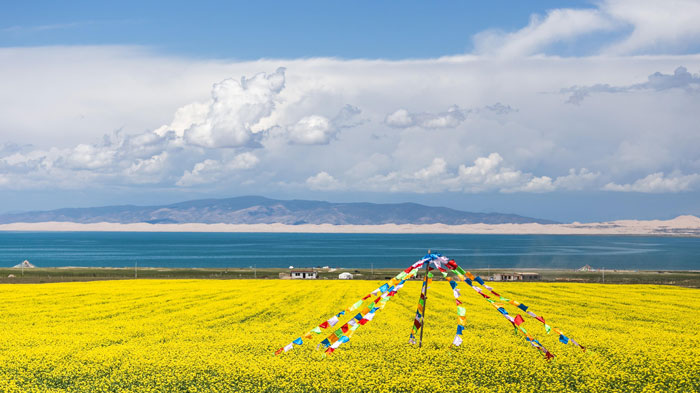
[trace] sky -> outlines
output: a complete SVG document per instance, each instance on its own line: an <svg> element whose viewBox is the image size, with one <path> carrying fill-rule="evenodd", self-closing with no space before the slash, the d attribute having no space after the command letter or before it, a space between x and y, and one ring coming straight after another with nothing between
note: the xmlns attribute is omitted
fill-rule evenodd
<svg viewBox="0 0 700 393"><path fill-rule="evenodd" d="M609 0L601 1L392 2L388 1L328 2L118 2L20 2L2 7L0 24L0 212L124 204L160 204L192 199L245 195L337 201L415 202L472 211L512 213L566 222L623 219L665 219L700 212L700 0L643 1Z"/></svg>

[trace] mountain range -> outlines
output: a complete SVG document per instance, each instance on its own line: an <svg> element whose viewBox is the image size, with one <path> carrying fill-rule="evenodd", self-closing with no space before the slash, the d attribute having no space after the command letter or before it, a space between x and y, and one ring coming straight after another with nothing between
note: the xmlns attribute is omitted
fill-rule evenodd
<svg viewBox="0 0 700 393"><path fill-rule="evenodd" d="M291 225L310 224L355 225L402 224L440 224L455 225L481 223L492 224L515 223L529 223L552 224L557 222L512 214L467 212L443 207L434 207L413 203L380 204L370 203L334 203L322 201L302 200L278 200L257 196L243 196L234 198L193 200L173 204L157 206L137 206L129 205L83 208L67 208L45 211L34 211L0 215L0 224L23 222L28 223L56 221L61 222L90 223L106 222L113 223L134 223L177 224L186 223L265 224L278 223Z"/></svg>

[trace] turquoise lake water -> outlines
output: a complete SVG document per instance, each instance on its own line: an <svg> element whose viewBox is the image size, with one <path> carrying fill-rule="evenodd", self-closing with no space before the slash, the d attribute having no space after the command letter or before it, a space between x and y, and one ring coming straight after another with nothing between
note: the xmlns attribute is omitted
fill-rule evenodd
<svg viewBox="0 0 700 393"><path fill-rule="evenodd" d="M0 232L0 266L12 266L26 259L39 267L73 266L94 267L128 267L136 264L145 267L211 267L215 268L256 266L260 268L269 267L303 267L322 266L364 268L372 265L376 268L403 268L421 257L430 249L456 259L461 266L473 268L577 268L586 264L607 269L672 270L700 270L700 238L607 236L501 235L313 234L231 233L143 233L77 232L62 233L48 232Z"/></svg>

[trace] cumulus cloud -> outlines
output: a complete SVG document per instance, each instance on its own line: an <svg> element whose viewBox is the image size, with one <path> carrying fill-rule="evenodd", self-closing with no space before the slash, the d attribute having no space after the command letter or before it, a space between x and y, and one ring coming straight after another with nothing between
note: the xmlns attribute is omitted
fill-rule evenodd
<svg viewBox="0 0 700 393"><path fill-rule="evenodd" d="M343 184L331 175L325 171L321 171L315 175L307 178L306 180L306 184L310 189L315 190L327 191L336 190L343 188Z"/></svg>
<svg viewBox="0 0 700 393"><path fill-rule="evenodd" d="M288 127L288 135L290 143L306 145L319 145L328 144L342 129L357 126L363 122L356 120L361 112L359 108L349 105L345 105L341 110L333 119L329 119L323 116L317 115L312 115L303 117L296 123Z"/></svg>
<svg viewBox="0 0 700 393"><path fill-rule="evenodd" d="M395 171L382 175L376 175L356 185L357 189L369 185L371 189L393 192L405 192L409 191L423 193L454 191L469 193L490 192L514 193L518 192L535 193L551 192L561 189L580 189L589 185L599 174L590 172L584 168L578 171L571 169L568 175L555 178L546 175L540 176L514 168L506 164L504 158L498 153L493 152L487 156L476 158L471 165L461 164L454 170L450 170L449 165L445 159L440 157L434 158L430 164L414 172L403 173ZM352 184L347 188L354 188Z"/></svg>
<svg viewBox="0 0 700 393"><path fill-rule="evenodd" d="M154 132L160 136L172 130L177 135L183 137L186 142L193 145L210 148L228 148L245 146L251 143L257 127L262 119L272 114L278 95L285 86L285 68L279 68L272 74L259 73L250 78L242 77L240 81L230 78L215 84L212 89L210 102L204 103L193 103L179 109L176 113L171 125L161 127Z"/></svg>
<svg viewBox="0 0 700 393"><path fill-rule="evenodd" d="M555 188L567 190L582 190L587 188L591 188L600 177L602 173L598 172L592 172L585 168L581 168L578 172L572 167L569 171L568 175L557 177L553 184Z"/></svg>
<svg viewBox="0 0 700 393"><path fill-rule="evenodd" d="M695 92L700 91L700 75L696 74L691 74L685 67L681 66L676 68L673 74L664 74L660 72L656 72L648 76L648 80L645 82L624 86L612 86L608 84L597 84L590 86L576 86L565 88L559 92L570 95L566 102L572 104L578 105L587 97L593 93L623 93L643 90L660 91L671 89L681 89L690 92Z"/></svg>
<svg viewBox="0 0 700 393"><path fill-rule="evenodd" d="M248 151L237 155L228 161L224 161L209 159L196 163L192 169L186 171L175 184L182 187L186 187L214 182L235 171L251 169L258 165L259 161L258 157Z"/></svg>
<svg viewBox="0 0 700 393"><path fill-rule="evenodd" d="M665 176L663 172L657 172L628 184L607 183L602 189L610 191L627 192L658 193L673 193L677 192L690 191L700 183L700 174L693 174L685 175L676 173Z"/></svg>
<svg viewBox="0 0 700 393"><path fill-rule="evenodd" d="M398 128L406 128L415 126L427 129L446 128L454 128L460 125L466 119L466 112L456 105L452 105L447 111L438 113L430 113L426 112L416 113L411 113L404 109L399 109L385 117L385 124L391 127Z"/></svg>

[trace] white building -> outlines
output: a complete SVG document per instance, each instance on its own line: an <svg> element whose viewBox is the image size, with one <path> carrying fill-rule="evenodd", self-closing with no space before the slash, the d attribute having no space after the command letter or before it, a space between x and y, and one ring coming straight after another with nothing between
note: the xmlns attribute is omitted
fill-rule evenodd
<svg viewBox="0 0 700 393"><path fill-rule="evenodd" d="M292 270L291 273L291 278L294 279L316 279L317 277L317 273L316 271L308 270Z"/></svg>
<svg viewBox="0 0 700 393"><path fill-rule="evenodd" d="M353 275L351 273L347 272L342 272L344 273L340 273L338 277L340 279L353 279Z"/></svg>

